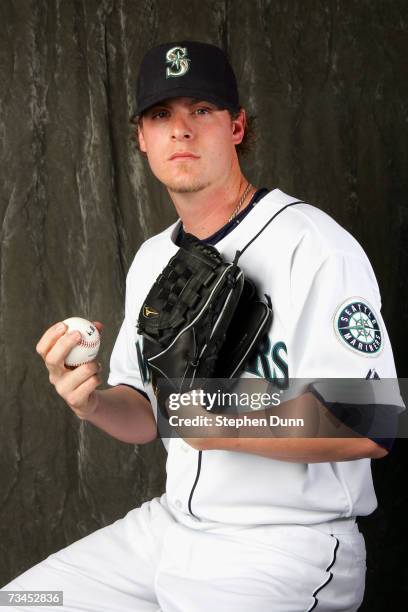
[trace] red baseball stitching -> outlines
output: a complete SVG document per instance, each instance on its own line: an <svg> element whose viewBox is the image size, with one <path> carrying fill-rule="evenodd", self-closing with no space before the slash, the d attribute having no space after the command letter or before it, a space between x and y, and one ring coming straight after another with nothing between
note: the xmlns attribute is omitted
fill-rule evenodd
<svg viewBox="0 0 408 612"><path fill-rule="evenodd" d="M89 361L83 361L85 362L81 362L72 364L65 364L70 366L68 367L77 367L84 364L89 363Z"/></svg>
<svg viewBox="0 0 408 612"><path fill-rule="evenodd" d="M87 348L94 348L98 346L100 342L99 338L93 341L84 340L82 337L82 339L78 344L78 346L83 346Z"/></svg>

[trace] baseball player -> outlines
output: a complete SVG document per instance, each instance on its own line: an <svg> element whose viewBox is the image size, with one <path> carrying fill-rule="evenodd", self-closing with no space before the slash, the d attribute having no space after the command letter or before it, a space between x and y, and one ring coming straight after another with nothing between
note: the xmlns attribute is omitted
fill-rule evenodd
<svg viewBox="0 0 408 612"><path fill-rule="evenodd" d="M239 102L235 76L225 54L216 46L184 40L151 48L141 63L137 95L137 135L140 148L155 176L166 188L178 214L178 221L141 245L127 275L125 314L111 357L109 389L99 390L98 364L93 362L68 371L63 359L78 340L76 333L65 335L66 326L58 324L47 330L36 346L49 371L51 382L75 414L123 441L143 445L157 437L157 402L136 321L147 293L187 233L216 248L227 262L264 228L242 255L239 264L263 295L271 296L274 321L240 376L265 379L276 386L295 378L396 378L391 346L382 317L380 294L371 264L358 242L324 212L277 189L256 188L242 173L237 152L245 137L246 115ZM163 439L168 453L166 493L129 512L125 517L59 551L7 584L3 590L63 590L65 611L128 611L203 612L213 608L218 612L339 610L350 612L358 609L363 599L366 569L364 540L355 517L372 513L377 506L369 460L386 456L393 440L359 436L347 438L209 437L190 439L178 436ZM316 394L322 410L326 410L324 390Z"/></svg>

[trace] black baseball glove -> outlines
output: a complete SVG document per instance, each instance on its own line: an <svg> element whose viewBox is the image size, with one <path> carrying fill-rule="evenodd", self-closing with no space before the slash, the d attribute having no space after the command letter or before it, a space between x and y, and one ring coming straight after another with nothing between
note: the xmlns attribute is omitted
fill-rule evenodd
<svg viewBox="0 0 408 612"><path fill-rule="evenodd" d="M178 251L170 260L156 280L145 300L140 311L138 321L138 333L143 336L143 356L150 369L152 382L162 413L165 400L171 392L183 393L194 388L194 381L198 379L238 377L272 321L272 305L259 299L255 286L244 274L237 264L225 262L216 248L203 243L191 234L185 234Z"/></svg>

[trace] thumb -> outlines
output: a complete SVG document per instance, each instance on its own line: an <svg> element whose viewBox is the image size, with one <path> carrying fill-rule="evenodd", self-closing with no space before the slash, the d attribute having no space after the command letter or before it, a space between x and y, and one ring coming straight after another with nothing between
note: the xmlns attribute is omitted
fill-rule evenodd
<svg viewBox="0 0 408 612"><path fill-rule="evenodd" d="M104 325L104 324L99 321L92 321L93 325L98 329L99 333L102 333L105 326Z"/></svg>

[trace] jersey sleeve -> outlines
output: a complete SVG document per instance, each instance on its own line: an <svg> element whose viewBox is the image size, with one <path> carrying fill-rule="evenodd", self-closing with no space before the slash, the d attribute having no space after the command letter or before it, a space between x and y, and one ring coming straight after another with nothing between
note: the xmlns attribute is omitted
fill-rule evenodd
<svg viewBox="0 0 408 612"><path fill-rule="evenodd" d="M147 395L144 390L136 353L135 343L132 339L132 331L129 327L129 324L125 316L115 342L110 361L110 371L108 379L108 385L115 386L121 384L129 386L137 390L147 397Z"/></svg>
<svg viewBox="0 0 408 612"><path fill-rule="evenodd" d="M134 294L131 277L132 273L132 267L128 274L126 285L125 314L124 318L114 345L110 360L110 371L108 379L108 385L115 386L120 384L129 386L135 389L148 398L144 389L143 378L143 373L141 370L141 365L140 353L138 356L138 338L136 328L136 323L134 314L136 306L133 302Z"/></svg>
<svg viewBox="0 0 408 612"><path fill-rule="evenodd" d="M389 449L396 431L397 415L405 408L399 393L392 348L381 313L381 300L377 282L369 261L364 255L335 251L325 257L309 270L305 270L303 266L294 267L291 282L293 288L292 300L293 333L290 339L289 354L291 358L291 378L313 380L310 389L336 417L347 423L344 415L356 414L357 406L362 412L373 411L377 419L368 430L374 433L367 436ZM352 379L368 380L368 384L350 384ZM387 385L381 383L384 378Z"/></svg>

